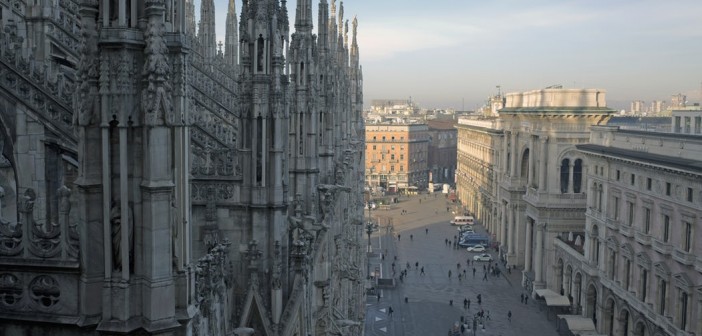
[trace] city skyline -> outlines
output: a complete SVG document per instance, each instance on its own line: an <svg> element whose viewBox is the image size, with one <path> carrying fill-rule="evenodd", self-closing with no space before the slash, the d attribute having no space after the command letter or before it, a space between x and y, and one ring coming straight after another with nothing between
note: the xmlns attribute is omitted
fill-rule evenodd
<svg viewBox="0 0 702 336"><path fill-rule="evenodd" d="M702 62L695 60L702 52L702 21L697 18L702 2L691 0L677 1L673 7L670 3L648 0L634 1L624 0L600 3L541 1L464 2L441 0L431 2L411 0L399 2L344 1L345 19L359 18L358 38L364 75L364 106L369 106L372 99L410 99L425 107L450 108L471 110L480 107L487 97L500 91L513 92L538 89L553 85L561 85L566 88L599 88L607 91L608 105L617 108L627 108L632 100L669 100L672 94L684 93L690 102L699 102L702 94ZM215 0L217 39L223 40L228 0ZM294 23L296 1L287 1L290 22ZM313 0L314 17L316 22L318 0ZM235 0L239 17L242 0ZM195 0L196 14L199 20L199 0Z"/></svg>

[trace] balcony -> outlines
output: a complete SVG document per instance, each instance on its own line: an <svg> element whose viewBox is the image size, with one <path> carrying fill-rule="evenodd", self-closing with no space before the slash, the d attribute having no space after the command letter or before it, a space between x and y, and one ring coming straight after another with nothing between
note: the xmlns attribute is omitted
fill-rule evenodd
<svg viewBox="0 0 702 336"><path fill-rule="evenodd" d="M634 232L633 231L632 226L624 225L620 225L618 226L619 230L619 233L622 235L630 238L634 236Z"/></svg>
<svg viewBox="0 0 702 336"><path fill-rule="evenodd" d="M621 226L621 221L618 219L607 217L606 220L606 226L610 229L614 231L619 231L619 229L622 225Z"/></svg>
<svg viewBox="0 0 702 336"><path fill-rule="evenodd" d="M649 234L644 233L637 230L635 233L635 239L638 243L646 246L650 246L651 244L651 235Z"/></svg>
<svg viewBox="0 0 702 336"><path fill-rule="evenodd" d="M666 255L670 255L672 251L672 245L668 243L666 243L654 238L653 240L652 238L652 246L655 251L661 254Z"/></svg>
<svg viewBox="0 0 702 336"><path fill-rule="evenodd" d="M672 254L673 259L682 264L685 265L689 266L694 264L695 262L696 257L692 254L685 251L680 250L676 248L676 249L673 250L673 256Z"/></svg>
<svg viewBox="0 0 702 336"><path fill-rule="evenodd" d="M538 207L543 206L552 206L557 207L561 206L576 207L580 207L585 208L587 199L587 194L560 194L548 193L548 192L539 190L533 187L527 187L525 190L526 194L522 197L524 201ZM504 187L504 183L500 185Z"/></svg>

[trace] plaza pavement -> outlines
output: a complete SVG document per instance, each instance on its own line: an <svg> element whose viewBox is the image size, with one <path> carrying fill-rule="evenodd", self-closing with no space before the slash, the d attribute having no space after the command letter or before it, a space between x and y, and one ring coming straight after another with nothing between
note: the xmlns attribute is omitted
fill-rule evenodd
<svg viewBox="0 0 702 336"><path fill-rule="evenodd" d="M488 275L488 281L483 281L483 263L475 262L476 276L472 276L472 265L466 270L467 278L459 281L457 277L457 263L461 264L460 273L466 266L466 260L476 254L445 245L445 239L453 240L454 235L458 234L456 227L448 224L455 214L445 211L448 205L452 211L455 205L447 202L443 194L404 197L390 210L376 210L371 213L374 218L380 218L381 226L371 239L374 253L370 259L371 270L380 269L382 278L392 278L392 264L396 255L396 287L389 289L380 289L380 301L375 295L368 295L366 304L365 335L447 335L448 330L463 316L472 316L482 309L490 312L491 320L485 321L484 329L478 326L476 335L527 335L558 336L554 314L547 320L547 309L539 309L539 304L530 298L527 305L520 303L520 294L525 293L521 286L521 272L515 269L510 273L500 266L502 274L498 277ZM412 267L403 281L399 280L400 271L405 268L408 261ZM471 300L470 309L464 310L463 305L464 298ZM426 270L423 277L415 266L416 262ZM476 232L485 234L485 229L480 225L475 225ZM482 294L482 305L477 304L477 294ZM393 307L394 313L390 317L387 307ZM511 309L512 321L508 321L507 313ZM463 335L474 335L472 331L466 331ZM493 250L489 252L495 259L497 255ZM392 227L382 225L392 221ZM447 277L450 269L453 277ZM448 304L453 299L453 305Z"/></svg>

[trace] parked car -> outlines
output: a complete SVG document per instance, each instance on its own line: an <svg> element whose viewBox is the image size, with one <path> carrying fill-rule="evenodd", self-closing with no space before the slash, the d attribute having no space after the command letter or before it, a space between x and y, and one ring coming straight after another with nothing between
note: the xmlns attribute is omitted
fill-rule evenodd
<svg viewBox="0 0 702 336"><path fill-rule="evenodd" d="M473 260L476 261L486 261L488 262L493 260L492 256L490 254L484 253L483 254L477 255L473 257Z"/></svg>
<svg viewBox="0 0 702 336"><path fill-rule="evenodd" d="M474 245L476 246L468 247L467 250L469 252L485 252L486 250L486 248L482 245Z"/></svg>
<svg viewBox="0 0 702 336"><path fill-rule="evenodd" d="M470 225L462 225L464 226L460 226L456 229L460 232L473 231L473 227Z"/></svg>

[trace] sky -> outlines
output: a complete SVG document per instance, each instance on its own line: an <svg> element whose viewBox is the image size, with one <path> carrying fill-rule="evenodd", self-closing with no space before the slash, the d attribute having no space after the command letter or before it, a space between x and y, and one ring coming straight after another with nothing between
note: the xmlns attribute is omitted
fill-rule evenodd
<svg viewBox="0 0 702 336"><path fill-rule="evenodd" d="M669 100L672 94L685 93L691 103L702 101L702 1L698 0L367 0L345 0L344 5L346 18L359 17L358 40L364 77L364 105L368 106L373 99L411 99L422 107L474 110L482 105L488 96L496 94L499 86L502 92L518 92L539 89L558 84L566 88L596 88L606 90L608 106L627 109L631 100ZM217 35L218 41L224 38L226 11L229 0L215 0ZM296 0L288 0L290 23L294 24ZM235 0L239 17L242 0ZM315 19L318 0L312 0ZM199 18L199 0L195 0L196 14Z"/></svg>

